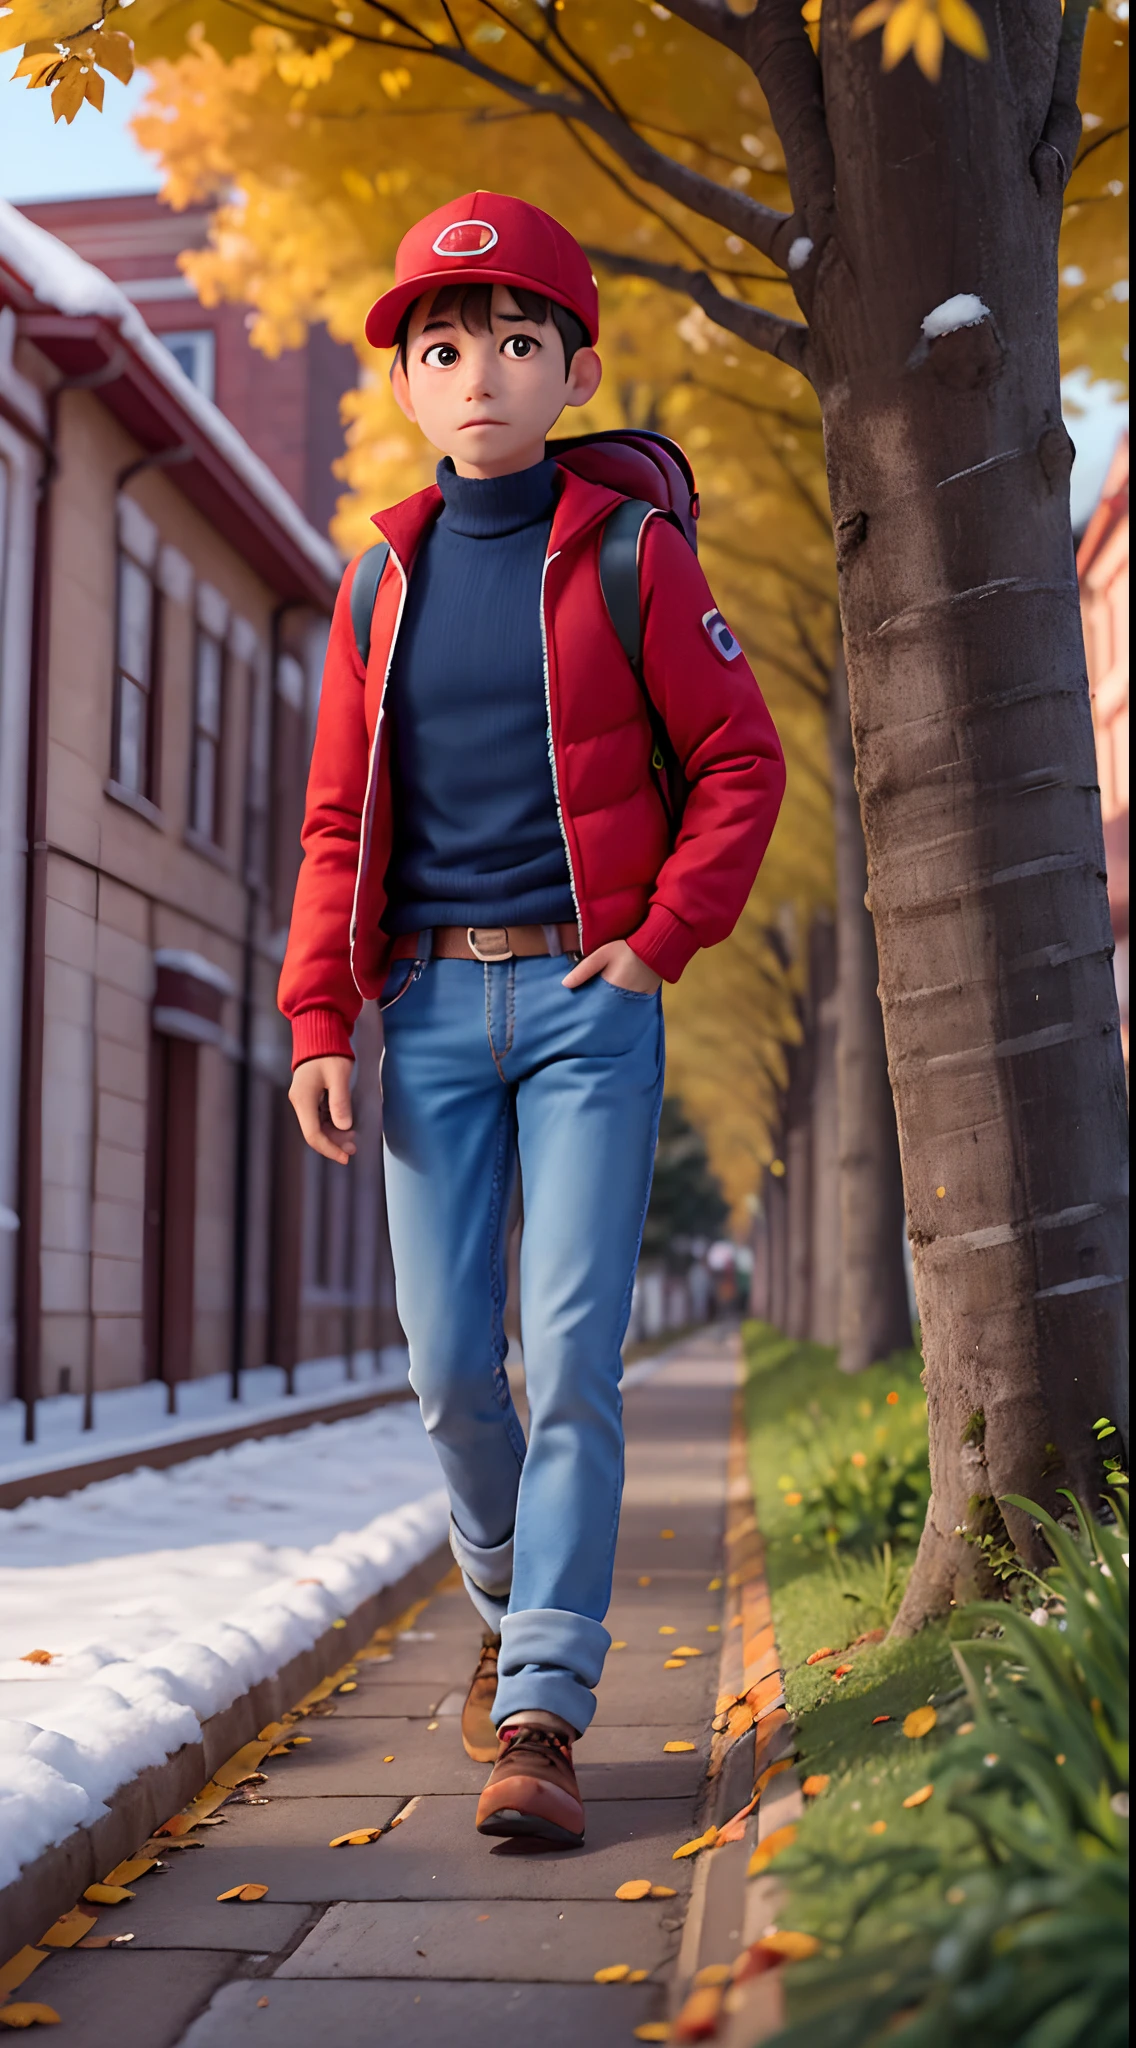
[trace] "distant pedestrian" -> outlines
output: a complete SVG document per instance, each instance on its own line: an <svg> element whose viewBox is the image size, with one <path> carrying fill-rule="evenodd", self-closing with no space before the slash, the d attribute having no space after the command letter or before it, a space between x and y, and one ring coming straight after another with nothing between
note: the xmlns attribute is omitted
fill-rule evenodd
<svg viewBox="0 0 1136 2048"><path fill-rule="evenodd" d="M676 981L696 950L728 937L746 901L775 821L785 778L779 742L749 667L715 605L694 553L689 471L672 443L634 433L545 446L562 408L585 406L599 388L598 295L585 253L557 221L520 200L478 191L437 210L408 233L398 250L394 284L368 316L368 339L396 351L391 380L400 406L442 456L435 485L374 518L383 541L348 566L332 624L303 830L304 851L279 999L294 1032L293 1104L309 1145L341 1163L352 1157L351 1031L365 997L384 1010L383 1112L389 1216L400 1318L409 1340L412 1382L451 1492L451 1545L487 1634L461 1723L467 1752L494 1765L476 1816L480 1832L579 1843L585 1831L571 1744L590 1725L603 1661L622 1484L621 1355L651 1178L665 1062L659 980ZM527 1449L504 1372L504 1233L518 1165L525 1205L519 1293L531 1431Z"/></svg>

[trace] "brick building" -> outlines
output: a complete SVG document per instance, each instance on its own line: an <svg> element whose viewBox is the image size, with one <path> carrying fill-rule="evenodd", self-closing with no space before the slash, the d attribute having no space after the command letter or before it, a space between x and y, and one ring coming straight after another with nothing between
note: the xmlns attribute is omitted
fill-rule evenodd
<svg viewBox="0 0 1136 2048"><path fill-rule="evenodd" d="M334 342L323 327L311 328L307 344L271 360L252 348L248 338L246 310L240 305L203 306L177 263L180 253L206 246L210 214L204 207L175 212L155 194L54 200L23 205L20 211L113 279L198 388L229 418L318 530L326 533L340 489L330 467L345 445L339 418L339 398L357 381L358 365L353 350Z"/></svg>
<svg viewBox="0 0 1136 2048"><path fill-rule="evenodd" d="M1115 967L1126 1063L1128 1058L1129 1023L1129 441L1126 433L1117 446L1098 504L1081 541L1077 559L1102 808L1110 908L1115 945Z"/></svg>
<svg viewBox="0 0 1136 2048"><path fill-rule="evenodd" d="M323 648L340 566L334 550L108 279L14 210L0 203L0 1398L110 1388L157 1377L168 1384L246 1367L373 1352L397 1337L382 1195L375 1014L360 1024L360 1161L346 1174L306 1152L287 1103L289 1038L274 999L298 858L298 833Z"/></svg>

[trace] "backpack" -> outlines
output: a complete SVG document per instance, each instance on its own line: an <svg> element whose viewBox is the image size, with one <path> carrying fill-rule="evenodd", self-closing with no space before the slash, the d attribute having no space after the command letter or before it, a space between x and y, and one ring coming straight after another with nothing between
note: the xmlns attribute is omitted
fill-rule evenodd
<svg viewBox="0 0 1136 2048"><path fill-rule="evenodd" d="M616 430L551 440L546 445L548 455L584 479L627 494L605 522L600 543L599 570L601 590L612 624L641 691L653 738L651 764L667 814L672 844L680 825L689 789L683 768L646 684L642 666L638 547L642 529L651 512L662 511L697 552L698 495L692 470L682 449L666 436L649 430ZM369 656L372 615L379 584L389 553L389 544L378 541L360 556L351 590L351 614L356 646L365 668Z"/></svg>

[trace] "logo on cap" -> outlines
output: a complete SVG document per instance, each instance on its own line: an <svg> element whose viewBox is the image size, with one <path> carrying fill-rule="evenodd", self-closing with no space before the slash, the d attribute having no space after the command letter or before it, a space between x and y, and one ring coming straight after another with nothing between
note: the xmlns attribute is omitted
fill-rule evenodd
<svg viewBox="0 0 1136 2048"><path fill-rule="evenodd" d="M432 244L432 252L441 257L459 257L486 253L496 245L499 239L497 230L490 224L484 221L473 219L451 224L440 233Z"/></svg>
<svg viewBox="0 0 1136 2048"><path fill-rule="evenodd" d="M704 614L701 622L717 652L728 662L732 661L740 655L742 651L740 644L718 610L714 609Z"/></svg>

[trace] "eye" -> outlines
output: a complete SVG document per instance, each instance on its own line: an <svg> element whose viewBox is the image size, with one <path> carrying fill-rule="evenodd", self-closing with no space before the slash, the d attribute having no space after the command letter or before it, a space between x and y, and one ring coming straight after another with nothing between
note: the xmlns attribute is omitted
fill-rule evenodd
<svg viewBox="0 0 1136 2048"><path fill-rule="evenodd" d="M452 343L437 343L427 349L422 359L426 366L448 369L459 361L459 352Z"/></svg>
<svg viewBox="0 0 1136 2048"><path fill-rule="evenodd" d="M501 352L512 360L524 360L539 350L541 345L535 338L522 334L515 334L508 337L504 343Z"/></svg>

